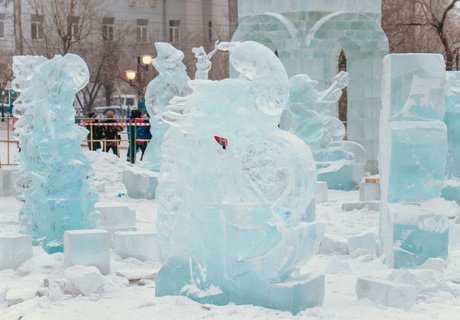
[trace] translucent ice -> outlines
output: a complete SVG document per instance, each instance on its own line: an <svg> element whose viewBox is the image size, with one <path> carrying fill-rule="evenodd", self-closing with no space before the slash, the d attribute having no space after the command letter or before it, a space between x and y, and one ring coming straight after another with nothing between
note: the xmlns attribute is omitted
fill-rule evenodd
<svg viewBox="0 0 460 320"><path fill-rule="evenodd" d="M176 96L182 97L188 95L191 91L188 85L189 78L186 72L186 68L183 62L184 54L168 43L157 42L155 45L157 52L157 57L151 62L159 73L155 79L151 81L147 87L145 97L146 107L150 117L152 138L146 150L142 166L156 172L160 171L161 153L161 148L167 126L162 119L162 115L171 99Z"/></svg>
<svg viewBox="0 0 460 320"><path fill-rule="evenodd" d="M346 146L352 142L344 142L345 126L337 117L333 116L333 110L342 93L342 89L347 86L347 72L341 72L336 77L332 85L325 90L319 92L316 88L318 82L310 79L307 74L300 74L290 78L289 86L290 95L287 109L283 112L280 123L280 127L293 133L302 139L312 150L319 172L318 180L328 182L328 187L336 189L352 189L356 187L361 179L364 172L365 158L360 162L362 169L358 177L353 177L356 175L352 168L358 161L360 156L365 151L362 147L355 152Z"/></svg>
<svg viewBox="0 0 460 320"><path fill-rule="evenodd" d="M157 197L161 205L158 217L158 230L161 248L166 262L157 276L156 295L186 295L198 301L217 304L235 303L242 304L253 304L290 311L296 313L307 307L321 305L324 292L324 276L311 274L295 277L296 272L313 254L322 235L322 227L313 222L309 223L303 221L307 208L314 198L316 174L314 161L308 146L299 138L278 128L280 116L288 100L289 93L287 73L281 63L269 49L255 42L219 43L219 49L230 51L230 63L240 74L240 78L217 81L197 80L189 82L194 92L185 98L175 98L163 117L171 126L165 136Z"/></svg>
<svg viewBox="0 0 460 320"><path fill-rule="evenodd" d="M447 222L450 203L439 198L444 180L447 155L447 128L443 121L444 115L444 101L446 76L443 56L434 54L397 54L386 56L384 60L384 73L382 91L383 106L380 121L380 169L382 193L380 228L380 236L387 263L396 268L417 266L423 264L429 258L447 258L448 236L448 226Z"/></svg>
<svg viewBox="0 0 460 320"><path fill-rule="evenodd" d="M18 138L21 149L20 156L20 173L16 183L17 196L23 203L19 218L22 232L31 235L35 243L42 245L47 252L62 251L64 230L93 228L97 216L94 207L98 193L91 185L92 170L90 161L82 152L81 143L87 134L87 130L75 124L75 112L73 101L77 92L86 85L89 79L89 73L85 62L78 55L68 54L63 57L58 55L49 60L39 56L16 56L13 60L13 68L15 77L12 87L21 94L14 104L14 114L18 119L15 128L15 133Z"/></svg>
<svg viewBox="0 0 460 320"><path fill-rule="evenodd" d="M448 148L449 152L448 157L448 166L447 168L450 178L460 178L460 71L448 71L447 75L446 98L445 102L446 110L444 120L447 126L448 132Z"/></svg>

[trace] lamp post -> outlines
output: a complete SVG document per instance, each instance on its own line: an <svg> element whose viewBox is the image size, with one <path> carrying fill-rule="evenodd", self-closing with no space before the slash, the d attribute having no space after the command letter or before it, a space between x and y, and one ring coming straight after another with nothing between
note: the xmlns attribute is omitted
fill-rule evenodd
<svg viewBox="0 0 460 320"><path fill-rule="evenodd" d="M130 85L134 87L133 83L136 78L137 78L137 89L139 96L143 96L142 81L141 74L143 71L147 71L150 64L151 64L153 57L154 56L146 54L137 57L137 71L131 70L126 70L125 72L125 76L126 80L130 83Z"/></svg>

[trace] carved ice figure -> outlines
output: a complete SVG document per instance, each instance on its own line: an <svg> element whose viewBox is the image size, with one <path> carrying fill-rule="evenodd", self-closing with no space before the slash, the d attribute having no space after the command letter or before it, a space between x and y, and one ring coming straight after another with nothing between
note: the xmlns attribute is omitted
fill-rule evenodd
<svg viewBox="0 0 460 320"><path fill-rule="evenodd" d="M160 74L149 83L146 90L145 99L146 109L150 116L152 138L145 152L144 159L142 162L142 166L151 170L158 172L160 171L161 154L161 148L164 136L167 126L162 119L162 115L171 99L176 96L182 97L188 95L191 91L188 85L189 78L186 72L186 68L182 61L184 57L183 51L178 50L168 43L157 42L155 45L157 53L157 57L151 61L153 65Z"/></svg>
<svg viewBox="0 0 460 320"><path fill-rule="evenodd" d="M196 66L196 70L195 79L199 80L208 80L208 74L212 66L212 64L211 59L218 49L217 46L219 42L218 39L215 43L215 47L212 51L207 54L206 53L203 47L203 46L192 48L192 52L194 53L196 60L197 58Z"/></svg>
<svg viewBox="0 0 460 320"><path fill-rule="evenodd" d="M422 264L429 258L447 258L448 250L448 216L457 214L458 206L453 202L449 202L439 198L445 175L447 154L447 128L443 121L445 110L444 101L446 76L443 55L431 54L393 54L385 57L382 96L383 105L380 120L380 169L382 196L380 226L380 238L386 261L389 265L396 268L417 266Z"/></svg>
<svg viewBox="0 0 460 320"><path fill-rule="evenodd" d="M171 126L165 137L157 197L161 205L157 222L160 242L166 261L159 273L156 282L156 296L183 294L200 302L219 304L233 302L239 304L254 304L298 313L305 308L321 305L324 293L324 276L319 274L298 275L298 270L314 253L323 232L323 226L303 221L303 216L314 195L316 169L312 155L307 145L299 138L278 128L279 119L288 99L288 78L283 66L270 50L260 44L248 41L241 43L220 43L218 49L230 51L230 63L240 74L239 78L219 81L197 80L189 82L194 92L186 98L174 98L163 117Z"/></svg>
<svg viewBox="0 0 460 320"><path fill-rule="evenodd" d="M300 74L293 77L289 80L289 86L290 96L287 109L283 112L280 123L280 127L297 135L311 148L319 171L318 180L327 181L330 188L351 189L355 188L360 181L364 173L365 157L364 150L358 143L343 141L346 132L344 124L337 117L333 116L333 109L342 94L342 89L346 87L348 82L347 72L340 72L335 78L333 84L325 90L319 92L316 88L318 82L312 79L306 74Z"/></svg>
<svg viewBox="0 0 460 320"><path fill-rule="evenodd" d="M40 245L49 253L63 250L63 231L74 229L87 229L95 226L97 216L94 205L98 198L97 191L91 185L92 172L91 161L82 153L81 142L87 135L88 131L74 122L75 112L73 105L75 94L85 86L89 80L89 73L85 62L78 55L68 54L63 57L58 55L49 60L39 56L14 56L13 61L14 78L12 85L15 90L21 93L14 105L14 116L18 118L15 127L15 133L21 147L20 158L20 174L16 183L17 196L23 203L19 217L21 232L31 235L35 243Z"/></svg>

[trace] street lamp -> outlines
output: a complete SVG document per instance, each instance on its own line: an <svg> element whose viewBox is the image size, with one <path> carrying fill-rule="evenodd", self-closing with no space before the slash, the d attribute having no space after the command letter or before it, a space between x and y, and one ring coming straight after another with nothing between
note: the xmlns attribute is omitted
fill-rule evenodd
<svg viewBox="0 0 460 320"><path fill-rule="evenodd" d="M147 71L149 66L153 60L153 56L151 55L146 54L137 57L137 71L131 70L126 70L125 73L125 77L128 82L133 86L133 82L137 77L137 88L136 88L140 96L142 96L143 95L141 75L142 71Z"/></svg>

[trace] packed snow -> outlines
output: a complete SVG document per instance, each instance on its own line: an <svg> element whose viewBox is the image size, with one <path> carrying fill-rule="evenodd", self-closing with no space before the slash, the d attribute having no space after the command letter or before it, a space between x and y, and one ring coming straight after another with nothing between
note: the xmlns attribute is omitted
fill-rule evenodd
<svg viewBox="0 0 460 320"><path fill-rule="evenodd" d="M111 248L111 273L103 276L92 267L71 267L64 270L64 255L60 253L48 255L40 247L34 247L34 256L17 269L0 271L0 320L32 320L85 319L89 320L172 319L367 319L436 319L451 320L458 319L460 315L460 251L459 241L450 240L458 246L450 251L449 262L430 261L422 269L397 272L390 270L372 250L368 250L369 243L362 243L363 250L359 250L359 238L368 241L368 234L378 234L379 213L364 205L360 210L344 211L341 205L359 202L359 191L342 192L329 190L329 202L317 204L317 221L326 225L325 238L319 253L304 267L311 271L317 271L326 273L325 301L322 307L308 309L295 316L289 313L246 305L239 306L232 304L225 306L202 305L184 297L155 297L155 277L161 266L159 262L143 261L132 258L121 259ZM89 151L85 153L92 159L95 173L94 184L99 184L100 202L116 204L122 202L136 210L136 226L138 231L156 232L156 214L158 207L154 200L129 199L122 181L122 172L128 165L123 159L107 153ZM12 197L0 197L0 232L15 232L19 231L18 214L21 205ZM382 302L392 298L393 305L403 307L389 307L370 300L371 294L362 300L357 299L356 286L358 278L366 280L367 292L380 287L391 288L386 296L377 296ZM390 292L400 292L408 286L417 287L415 303L408 309L408 303L396 303ZM348 240L354 240L353 254L348 254ZM412 290L405 290L404 294L413 294Z"/></svg>

